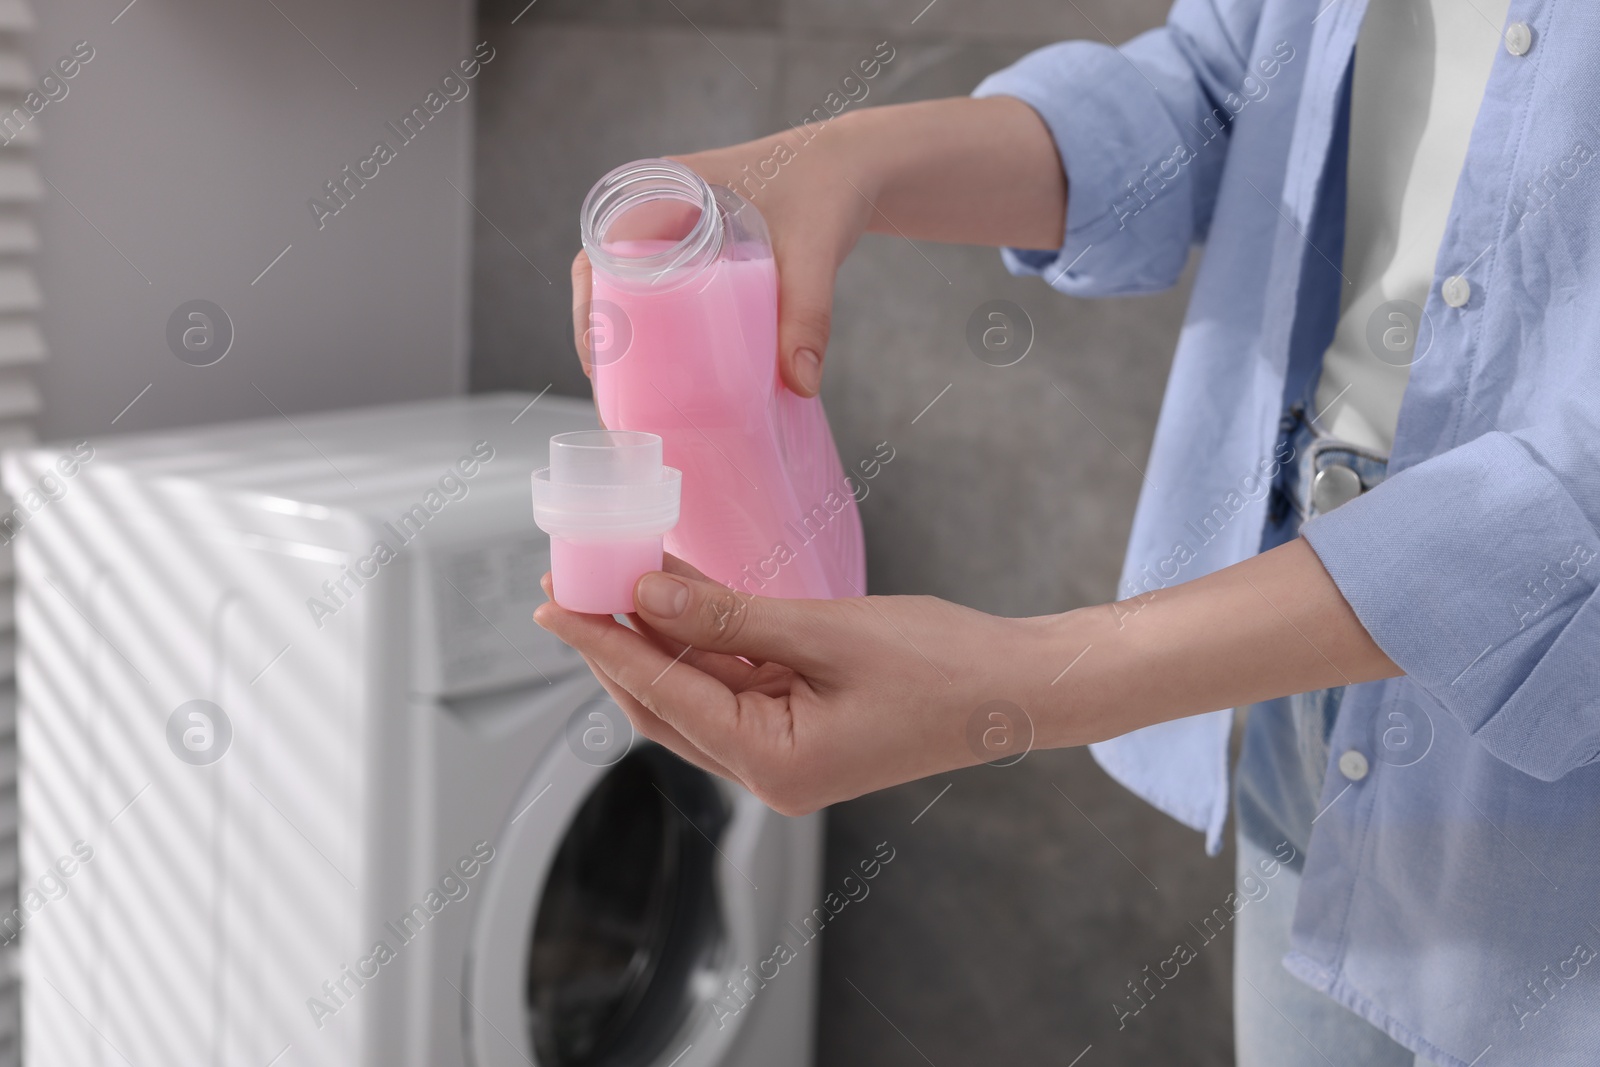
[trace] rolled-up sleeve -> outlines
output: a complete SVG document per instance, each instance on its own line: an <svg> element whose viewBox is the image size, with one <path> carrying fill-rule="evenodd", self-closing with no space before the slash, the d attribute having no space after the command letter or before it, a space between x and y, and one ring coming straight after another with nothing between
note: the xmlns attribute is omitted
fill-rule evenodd
<svg viewBox="0 0 1600 1067"><path fill-rule="evenodd" d="M1226 158L1230 110L1224 104L1247 74L1247 57L1235 42L1252 38L1253 26L1230 25L1220 19L1216 6L1204 0L1178 0L1166 24L1117 47L1086 41L1065 42L1041 49L983 80L974 96L1010 95L1030 105L1044 120L1061 155L1070 190L1063 243L1057 251L1006 249L1002 255L1012 273L1042 274L1054 288L1080 297L1157 291L1176 283L1192 245L1205 238ZM1255 4L1232 5L1234 11L1253 21Z"/></svg>
<svg viewBox="0 0 1600 1067"><path fill-rule="evenodd" d="M1377 644L1495 756L1528 775L1550 782L1600 757L1600 543L1591 514L1595 506L1593 457L1562 443L1579 439L1543 428L1527 432L1491 432L1391 476L1370 492L1306 524L1303 534Z"/></svg>

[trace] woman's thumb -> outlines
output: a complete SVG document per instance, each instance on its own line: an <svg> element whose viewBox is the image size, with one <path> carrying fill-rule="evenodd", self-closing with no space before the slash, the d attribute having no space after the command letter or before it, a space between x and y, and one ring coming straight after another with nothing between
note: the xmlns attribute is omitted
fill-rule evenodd
<svg viewBox="0 0 1600 1067"><path fill-rule="evenodd" d="M635 587L635 601L640 618L661 634L701 650L743 656L757 662L774 661L790 667L805 667L810 660L803 634L812 630L804 616L808 608L813 610L827 602L768 598L745 595L710 580L654 571L643 576Z"/></svg>

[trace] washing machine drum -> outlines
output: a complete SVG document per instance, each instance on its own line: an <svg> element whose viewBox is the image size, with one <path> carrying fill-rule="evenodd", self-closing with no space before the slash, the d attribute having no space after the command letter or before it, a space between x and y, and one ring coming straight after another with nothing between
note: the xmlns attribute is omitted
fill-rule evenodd
<svg viewBox="0 0 1600 1067"><path fill-rule="evenodd" d="M726 798L711 777L653 744L638 748L608 769L579 808L555 854L539 901L528 952L525 994L529 1039L540 1067L604 1067L655 1062L682 1027L694 1003L690 982L695 972L713 968L725 942L714 880L717 842L732 815Z"/></svg>

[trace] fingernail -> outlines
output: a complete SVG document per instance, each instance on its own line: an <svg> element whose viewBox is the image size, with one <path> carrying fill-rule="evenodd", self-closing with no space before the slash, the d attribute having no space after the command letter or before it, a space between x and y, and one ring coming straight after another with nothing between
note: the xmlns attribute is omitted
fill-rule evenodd
<svg viewBox="0 0 1600 1067"><path fill-rule="evenodd" d="M675 618L681 615L687 606L689 598L689 589L686 584L676 578L660 572L652 572L641 578L636 589L636 598L641 609L651 615L661 618Z"/></svg>
<svg viewBox="0 0 1600 1067"><path fill-rule="evenodd" d="M798 383L810 394L814 394L820 389L821 367L821 359L815 351L803 348L796 351L794 360L795 376Z"/></svg>

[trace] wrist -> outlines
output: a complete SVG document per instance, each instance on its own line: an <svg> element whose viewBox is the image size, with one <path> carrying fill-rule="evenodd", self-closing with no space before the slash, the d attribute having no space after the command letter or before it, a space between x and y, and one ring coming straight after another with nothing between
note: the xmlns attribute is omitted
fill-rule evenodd
<svg viewBox="0 0 1600 1067"><path fill-rule="evenodd" d="M1123 732L1109 721L1115 703L1107 698L1105 666L1116 646L1116 627L1103 604L1027 620L1031 645L1026 654L1029 663L1019 664L1025 683L1023 703L1033 721L1036 748L1078 747Z"/></svg>
<svg viewBox="0 0 1600 1067"><path fill-rule="evenodd" d="M892 152L886 150L894 131L894 121L885 122L884 112L889 109L880 106L843 113L823 128L815 143L830 157L828 161L833 172L846 176L855 189L876 207L892 177L894 159Z"/></svg>
<svg viewBox="0 0 1600 1067"><path fill-rule="evenodd" d="M1071 681L1083 668L1083 661L1091 655L1088 619L1079 612L1028 618L984 616L982 633L963 642L963 653L972 669L951 674L955 688L950 701L950 736L961 743L961 762L968 765L983 762L1003 765L1019 759L1029 750L1080 745L1089 740L1078 699L1066 697Z"/></svg>

